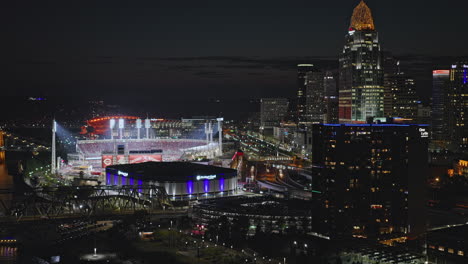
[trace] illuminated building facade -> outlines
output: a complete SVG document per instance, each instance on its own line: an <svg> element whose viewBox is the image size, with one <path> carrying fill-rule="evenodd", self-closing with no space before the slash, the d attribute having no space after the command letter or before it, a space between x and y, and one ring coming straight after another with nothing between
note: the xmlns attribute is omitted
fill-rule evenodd
<svg viewBox="0 0 468 264"><path fill-rule="evenodd" d="M338 100L337 81L337 77L332 71L326 71L324 79L324 85L325 95L324 99L325 109L325 118L324 123L331 124L338 123Z"/></svg>
<svg viewBox="0 0 468 264"><path fill-rule="evenodd" d="M260 104L260 117L261 129L273 129L273 127L279 126L280 122L284 120L287 115L288 109L288 99L284 98L262 98Z"/></svg>
<svg viewBox="0 0 468 264"><path fill-rule="evenodd" d="M448 94L448 83L450 74L450 70L433 70L432 95L432 113L431 118L432 122L431 126L432 130L432 141L438 145L443 147L446 146L449 139L448 136L448 111L447 107L448 99L447 92Z"/></svg>
<svg viewBox="0 0 468 264"><path fill-rule="evenodd" d="M306 107L307 101L306 97L307 91L307 74L314 71L314 66L311 64L300 64L296 67L298 67L298 81L297 100L296 113L297 117L296 118L298 123L301 123L306 122Z"/></svg>
<svg viewBox="0 0 468 264"><path fill-rule="evenodd" d="M345 38L345 45L340 56L339 115L339 119L340 123L364 123L370 117L384 117L384 94L382 56L378 37L378 33L375 29L371 11L362 0L359 5L354 9L350 27L348 33Z"/></svg>
<svg viewBox="0 0 468 264"><path fill-rule="evenodd" d="M468 263L468 240L465 238L468 237L468 225L464 225L451 227L439 229L427 233L427 253L428 259L427 263L445 263L449 264L454 263Z"/></svg>
<svg viewBox="0 0 468 264"><path fill-rule="evenodd" d="M321 181L319 187L322 193L320 197L323 211L319 214L323 216L318 227L324 234L333 237L346 237L350 236L376 238L387 235L416 236L425 232L425 187L428 170L428 125L376 124L326 124L324 125L313 125L312 160L314 164L321 168L320 175Z"/></svg>
<svg viewBox="0 0 468 264"><path fill-rule="evenodd" d="M401 118L415 120L417 116L418 104L418 99L416 94L416 90L415 83L414 79L406 76L403 72L399 72L392 78L391 97L390 104L391 111L387 117L399 117Z"/></svg>
<svg viewBox="0 0 468 264"><path fill-rule="evenodd" d="M468 178L468 160L456 160L453 164L453 169L448 169L448 173L449 177L458 176L462 176L466 178Z"/></svg>
<svg viewBox="0 0 468 264"><path fill-rule="evenodd" d="M306 114L305 123L309 124L320 123L324 122L325 107L324 96L324 73L320 71L311 71L306 74Z"/></svg>
<svg viewBox="0 0 468 264"><path fill-rule="evenodd" d="M106 185L121 185L142 186L152 185L161 186L165 188L167 194L173 199L192 199L224 196L236 192L237 186L237 171L233 169L198 164L186 162L144 162L146 163L130 164L114 165L106 167Z"/></svg>
<svg viewBox="0 0 468 264"><path fill-rule="evenodd" d="M468 61L464 61L453 64L450 71L447 110L449 111L448 116L448 130L450 138L453 140L452 144L455 148L468 149Z"/></svg>
<svg viewBox="0 0 468 264"><path fill-rule="evenodd" d="M400 61L390 56L385 56L384 65L384 116L387 117L407 119L414 122L417 118L418 108L418 98L416 92L415 82L414 79L406 75L400 68Z"/></svg>

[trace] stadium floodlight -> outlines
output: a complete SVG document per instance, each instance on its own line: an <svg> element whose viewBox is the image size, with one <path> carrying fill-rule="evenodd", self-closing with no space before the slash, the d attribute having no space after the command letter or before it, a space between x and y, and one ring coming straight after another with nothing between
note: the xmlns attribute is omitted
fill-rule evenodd
<svg viewBox="0 0 468 264"><path fill-rule="evenodd" d="M141 119L137 119L136 121L137 135L137 139L140 139L140 131L142 127L142 121Z"/></svg>
<svg viewBox="0 0 468 264"><path fill-rule="evenodd" d="M224 120L224 118L220 117L222 118L217 118L218 126L218 141L219 155L222 155L223 150L222 149L222 123Z"/></svg>
<svg viewBox="0 0 468 264"><path fill-rule="evenodd" d="M146 120L145 118L145 123L146 135L146 139L149 139L149 130L151 127L151 120L147 118Z"/></svg>
<svg viewBox="0 0 468 264"><path fill-rule="evenodd" d="M112 118L111 120L110 118L110 129L114 129L116 122L116 120Z"/></svg>
<svg viewBox="0 0 468 264"><path fill-rule="evenodd" d="M52 126L52 144L51 163L51 172L52 174L56 173L56 140L57 124L54 118Z"/></svg>
<svg viewBox="0 0 468 264"><path fill-rule="evenodd" d="M124 127L124 119L120 118L119 121L118 126L119 124L119 129L123 129Z"/></svg>

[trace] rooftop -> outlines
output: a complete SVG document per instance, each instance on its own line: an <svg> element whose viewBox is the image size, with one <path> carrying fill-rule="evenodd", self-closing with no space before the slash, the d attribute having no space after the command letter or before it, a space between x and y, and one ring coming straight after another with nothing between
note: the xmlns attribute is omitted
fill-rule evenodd
<svg viewBox="0 0 468 264"><path fill-rule="evenodd" d="M375 27L371 11L367 4L362 0L354 10L353 13L351 20L351 25L349 26L355 30L361 31L368 30L372 31L375 30Z"/></svg>
<svg viewBox="0 0 468 264"><path fill-rule="evenodd" d="M128 164L114 165L106 167L106 172L112 173L118 175L146 180L171 181L202 180L203 179L228 178L237 176L237 171L233 169L193 163L187 162L144 162L146 163Z"/></svg>

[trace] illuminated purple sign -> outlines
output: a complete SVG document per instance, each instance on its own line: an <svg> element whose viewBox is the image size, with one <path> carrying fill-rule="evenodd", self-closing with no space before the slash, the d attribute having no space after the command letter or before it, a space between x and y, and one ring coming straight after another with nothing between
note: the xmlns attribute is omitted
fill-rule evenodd
<svg viewBox="0 0 468 264"><path fill-rule="evenodd" d="M190 196L193 192L193 181L187 181L187 192Z"/></svg>
<svg viewBox="0 0 468 264"><path fill-rule="evenodd" d="M224 178L220 178L219 181L219 189L222 193L224 190L224 185L225 179Z"/></svg>
<svg viewBox="0 0 468 264"><path fill-rule="evenodd" d="M106 185L111 185L111 180L112 174L110 173L106 173Z"/></svg>
<svg viewBox="0 0 468 264"><path fill-rule="evenodd" d="M141 188L143 184L143 181L142 180L138 180L138 185L139 187L138 192L141 193L142 193L142 188Z"/></svg>
<svg viewBox="0 0 468 264"><path fill-rule="evenodd" d="M210 184L209 180L205 179L207 180L204 180L204 192L207 193L209 192L209 188Z"/></svg>

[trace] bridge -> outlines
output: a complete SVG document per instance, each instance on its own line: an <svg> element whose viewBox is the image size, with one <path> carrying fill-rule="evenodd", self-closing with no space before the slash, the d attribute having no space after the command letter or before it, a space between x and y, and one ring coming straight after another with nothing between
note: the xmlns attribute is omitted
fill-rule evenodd
<svg viewBox="0 0 468 264"><path fill-rule="evenodd" d="M92 216L120 214L130 214L139 210L154 211L169 208L173 208L164 187L152 185L144 186L135 186L67 186L35 188L8 202L0 200L0 215L4 215L1 220L12 221L18 221L36 219L52 219L82 216ZM7 189L1 189L0 194L12 194L14 191Z"/></svg>
<svg viewBox="0 0 468 264"><path fill-rule="evenodd" d="M0 151L7 151L5 150L12 151L20 152L27 151L50 151L50 147L46 146L47 143L39 141L35 139L24 137L19 136L14 134L10 132L2 131L0 128Z"/></svg>

